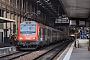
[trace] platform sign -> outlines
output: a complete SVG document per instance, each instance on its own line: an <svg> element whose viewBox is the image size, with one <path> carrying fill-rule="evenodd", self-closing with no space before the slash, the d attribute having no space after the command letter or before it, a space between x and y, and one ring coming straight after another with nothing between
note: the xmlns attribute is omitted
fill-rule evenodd
<svg viewBox="0 0 90 60"><path fill-rule="evenodd" d="M79 21L79 26L85 26L85 21Z"/></svg>
<svg viewBox="0 0 90 60"><path fill-rule="evenodd" d="M67 18L59 18L55 20L55 25L60 25L58 26L63 25L69 25L69 19Z"/></svg>
<svg viewBox="0 0 90 60"><path fill-rule="evenodd" d="M76 20L70 20L70 26L76 26L77 24L76 25Z"/></svg>

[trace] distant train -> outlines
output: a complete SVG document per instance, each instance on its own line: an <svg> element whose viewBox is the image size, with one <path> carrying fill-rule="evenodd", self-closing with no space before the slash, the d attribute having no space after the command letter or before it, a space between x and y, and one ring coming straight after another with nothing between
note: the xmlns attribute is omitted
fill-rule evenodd
<svg viewBox="0 0 90 60"><path fill-rule="evenodd" d="M25 21L21 23L20 24L18 27L18 31L17 42L17 46L21 47L22 48L36 48L47 45L61 41L65 40L66 36L67 37L65 32L52 28L44 25L40 23L38 23L34 21Z"/></svg>

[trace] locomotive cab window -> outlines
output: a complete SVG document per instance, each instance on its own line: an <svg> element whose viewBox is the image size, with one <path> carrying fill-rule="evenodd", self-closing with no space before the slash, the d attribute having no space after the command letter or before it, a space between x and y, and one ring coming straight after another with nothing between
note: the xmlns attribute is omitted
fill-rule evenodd
<svg viewBox="0 0 90 60"><path fill-rule="evenodd" d="M20 33L23 34L35 34L36 30L36 24L24 24L20 26Z"/></svg>

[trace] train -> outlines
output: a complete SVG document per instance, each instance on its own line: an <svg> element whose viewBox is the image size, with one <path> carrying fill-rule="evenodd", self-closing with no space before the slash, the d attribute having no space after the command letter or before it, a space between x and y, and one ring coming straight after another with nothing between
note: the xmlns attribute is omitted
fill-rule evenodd
<svg viewBox="0 0 90 60"><path fill-rule="evenodd" d="M36 48L48 45L62 41L64 41L67 37L66 33L64 32L53 28L42 24L34 21L25 21L21 22L18 26L18 31L17 42L17 46L19 46L21 48L35 48L36 50Z"/></svg>

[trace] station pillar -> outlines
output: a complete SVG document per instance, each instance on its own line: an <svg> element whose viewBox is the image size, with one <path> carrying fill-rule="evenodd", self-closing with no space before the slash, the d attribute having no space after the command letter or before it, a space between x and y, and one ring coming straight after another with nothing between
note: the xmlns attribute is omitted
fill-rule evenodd
<svg viewBox="0 0 90 60"><path fill-rule="evenodd" d="M89 24L89 42L88 51L90 51L90 21Z"/></svg>
<svg viewBox="0 0 90 60"><path fill-rule="evenodd" d="M75 27L75 46L76 48L76 44L77 34L77 27Z"/></svg>

